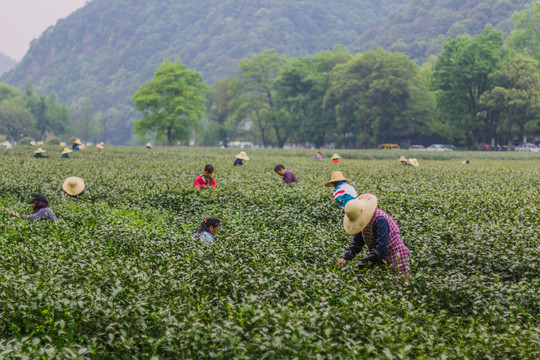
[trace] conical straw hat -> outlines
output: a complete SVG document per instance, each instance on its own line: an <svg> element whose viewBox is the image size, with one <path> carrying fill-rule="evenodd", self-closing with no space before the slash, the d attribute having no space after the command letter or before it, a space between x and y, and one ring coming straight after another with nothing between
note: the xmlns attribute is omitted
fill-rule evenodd
<svg viewBox="0 0 540 360"><path fill-rule="evenodd" d="M64 151L60 154L64 155L62 154L67 154L72 152L72 150L71 150L66 147L62 150Z"/></svg>
<svg viewBox="0 0 540 360"><path fill-rule="evenodd" d="M372 194L364 194L357 198L348 202L345 207L345 215L343 221L344 230L349 234L356 234L362 231L370 221L377 207L378 201L376 196Z"/></svg>
<svg viewBox="0 0 540 360"><path fill-rule="evenodd" d="M149 141L146 145L147 148L151 148L152 146L152 145Z"/></svg>
<svg viewBox="0 0 540 360"><path fill-rule="evenodd" d="M400 159L400 161L402 161L406 162L408 160L403 156L401 156Z"/></svg>
<svg viewBox="0 0 540 360"><path fill-rule="evenodd" d="M74 144L81 145L82 145L82 143L80 139L76 139L74 142Z"/></svg>
<svg viewBox="0 0 540 360"><path fill-rule="evenodd" d="M96 147L97 149L102 150L104 149L103 145L99 144L97 144Z"/></svg>
<svg viewBox="0 0 540 360"><path fill-rule="evenodd" d="M243 151L241 152L240 153L236 155L236 158L244 160L250 160L246 153L246 152Z"/></svg>
<svg viewBox="0 0 540 360"><path fill-rule="evenodd" d="M61 147L65 147L67 144L64 142L60 142L59 145Z"/></svg>
<svg viewBox="0 0 540 360"><path fill-rule="evenodd" d="M347 183L351 183L352 182L348 179L346 179L342 173L343 172L338 171L331 173L331 177L330 181L326 182L325 186L327 187L331 187L333 186L332 184L333 182L346 181Z"/></svg>
<svg viewBox="0 0 540 360"><path fill-rule="evenodd" d="M336 152L332 157L331 159L333 160L336 159L340 159L341 158Z"/></svg>
<svg viewBox="0 0 540 360"><path fill-rule="evenodd" d="M75 196L80 194L85 190L85 186L84 182L81 178L77 177L68 177L64 182L62 186L63 190L69 195Z"/></svg>
<svg viewBox="0 0 540 360"><path fill-rule="evenodd" d="M37 153L43 153L46 151L41 148L39 148L34 152Z"/></svg>
<svg viewBox="0 0 540 360"><path fill-rule="evenodd" d="M419 165L419 164L416 158L411 158L410 160L409 158L409 163L415 167L418 167Z"/></svg>
<svg viewBox="0 0 540 360"><path fill-rule="evenodd" d="M32 140L30 143L31 146L36 146L36 142Z"/></svg>

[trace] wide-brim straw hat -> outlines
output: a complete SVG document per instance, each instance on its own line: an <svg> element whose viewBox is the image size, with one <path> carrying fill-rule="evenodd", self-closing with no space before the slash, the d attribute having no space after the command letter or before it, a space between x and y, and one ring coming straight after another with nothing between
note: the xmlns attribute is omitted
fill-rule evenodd
<svg viewBox="0 0 540 360"><path fill-rule="evenodd" d="M415 167L418 167L419 165L418 160L415 158L411 158L410 160L409 158L409 163Z"/></svg>
<svg viewBox="0 0 540 360"><path fill-rule="evenodd" d="M331 158L332 160L336 159L340 159L341 158L336 152Z"/></svg>
<svg viewBox="0 0 540 360"><path fill-rule="evenodd" d="M246 152L243 151L236 155L236 158L243 160L250 160L246 153Z"/></svg>
<svg viewBox="0 0 540 360"><path fill-rule="evenodd" d="M82 145L82 143L80 139L76 139L74 142L74 144L78 145Z"/></svg>
<svg viewBox="0 0 540 360"><path fill-rule="evenodd" d="M152 144L151 143L147 143L146 146L147 148L151 148L152 146Z"/></svg>
<svg viewBox="0 0 540 360"><path fill-rule="evenodd" d="M342 173L343 172L338 171L331 173L331 177L330 181L326 182L325 185L327 187L332 187L332 183L334 182L338 182L345 181L348 183L352 183L351 182L348 178L347 180Z"/></svg>
<svg viewBox="0 0 540 360"><path fill-rule="evenodd" d="M348 202L345 207L345 215L343 221L344 230L349 234L356 234L361 232L367 226L374 214L378 204L378 198L373 194L364 194L357 198Z"/></svg>
<svg viewBox="0 0 540 360"><path fill-rule="evenodd" d="M60 141L59 146L64 147L67 145L65 142L61 142Z"/></svg>
<svg viewBox="0 0 540 360"><path fill-rule="evenodd" d="M36 146L36 142L35 141L31 141L30 144L32 146Z"/></svg>
<svg viewBox="0 0 540 360"><path fill-rule="evenodd" d="M37 153L42 153L46 152L44 149L40 148L39 148L34 152Z"/></svg>
<svg viewBox="0 0 540 360"><path fill-rule="evenodd" d="M400 161L405 161L406 163L407 159L403 156L401 156L400 159Z"/></svg>
<svg viewBox="0 0 540 360"><path fill-rule="evenodd" d="M63 190L69 195L73 196L81 194L85 189L85 184L83 180L81 178L77 177L68 177L64 182L62 186Z"/></svg>
<svg viewBox="0 0 540 360"><path fill-rule="evenodd" d="M104 149L103 145L99 144L97 144L96 147L97 149L102 150Z"/></svg>
<svg viewBox="0 0 540 360"><path fill-rule="evenodd" d="M61 154L64 155L62 154L67 154L73 152L73 151L69 149L66 147L65 147L62 152Z"/></svg>

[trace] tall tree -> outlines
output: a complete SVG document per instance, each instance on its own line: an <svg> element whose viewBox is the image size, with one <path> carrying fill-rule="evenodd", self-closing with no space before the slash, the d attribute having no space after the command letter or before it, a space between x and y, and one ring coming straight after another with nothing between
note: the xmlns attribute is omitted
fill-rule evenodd
<svg viewBox="0 0 540 360"><path fill-rule="evenodd" d="M292 123L290 134L298 142L303 142L313 144L318 147L322 147L333 136L336 125L336 115L334 109L323 106L325 95L330 85L330 74L335 65L349 61L352 57L350 53L339 47L331 51L325 51L315 55L297 59L284 67L274 85L277 95L277 102L289 112Z"/></svg>
<svg viewBox="0 0 540 360"><path fill-rule="evenodd" d="M498 135L506 139L510 147L515 137L522 138L526 135L537 134L540 127L540 75L537 70L539 61L521 56L512 59L503 61L498 69L490 76L494 86L492 90L484 93L481 97L480 102L481 110L477 116L484 124L483 132L488 136L493 137Z"/></svg>
<svg viewBox="0 0 540 360"><path fill-rule="evenodd" d="M36 128L34 118L31 112L27 109L24 101L20 98L11 97L11 98L0 102L0 133L6 134L10 138L16 141L25 136L33 137L34 138L39 136L39 132Z"/></svg>
<svg viewBox="0 0 540 360"><path fill-rule="evenodd" d="M202 118L205 108L204 103L205 99L204 94L206 87L199 72L189 70L186 66L177 61L173 62L166 60L155 72L154 79L142 85L134 95L132 100L137 110L143 112L144 116L135 122L133 132L143 135L149 132L155 132L157 140L166 139L169 146L172 146L175 140L185 140L189 138L189 126L196 126L196 122Z"/></svg>
<svg viewBox="0 0 540 360"><path fill-rule="evenodd" d="M219 139L224 146L227 147L230 137L234 135L237 128L239 120L243 117L236 114L235 107L238 97L237 91L238 87L236 87L232 84L233 80L229 78L227 79L219 80L210 88L207 94L207 115L211 123L208 125L212 127L216 126Z"/></svg>
<svg viewBox="0 0 540 360"><path fill-rule="evenodd" d="M411 119L406 116L410 109L411 88L418 71L417 67L406 55L379 50L357 55L345 64L340 64L335 67L332 76L331 85L325 98L325 106L330 106L336 109L338 124L337 131L342 135L339 139L339 144L348 147L356 144L365 147L372 146L382 141L392 141L408 128L408 123Z"/></svg>
<svg viewBox="0 0 540 360"><path fill-rule="evenodd" d="M521 11L514 15L515 29L510 35L508 39L508 43L509 47L527 56L533 57L535 59L540 61L540 2L535 2L531 9Z"/></svg>
<svg viewBox="0 0 540 360"><path fill-rule="evenodd" d="M443 117L442 122L445 126L445 138L451 141L457 140L469 143L478 143L481 135L482 127L476 116L479 111L479 100L483 93L492 89L493 85L490 79L490 75L497 67L502 55L503 38L501 32L487 26L483 33L470 38L459 36L455 39L451 39L442 45L444 49L436 61L433 68L432 89L437 91L437 103Z"/></svg>
<svg viewBox="0 0 540 360"><path fill-rule="evenodd" d="M270 144L270 136L269 132L273 129L279 147L283 147L289 134L289 124L283 118L279 116L280 110L275 101L275 92L273 88L273 83L279 74L281 68L288 60L287 56L282 56L276 53L273 49L269 49L262 52L249 59L240 60L237 80L241 88L242 95L240 103L237 108L238 112L247 114L254 121L260 132L261 138L265 147Z"/></svg>

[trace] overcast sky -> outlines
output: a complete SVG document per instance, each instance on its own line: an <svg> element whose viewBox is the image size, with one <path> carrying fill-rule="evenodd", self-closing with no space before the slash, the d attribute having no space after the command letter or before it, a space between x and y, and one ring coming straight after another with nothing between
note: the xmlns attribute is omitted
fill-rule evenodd
<svg viewBox="0 0 540 360"><path fill-rule="evenodd" d="M20 61L27 51L32 40L39 37L49 26L56 24L58 19L67 17L71 13L85 4L89 0L0 0L0 53L7 55L16 60Z"/></svg>

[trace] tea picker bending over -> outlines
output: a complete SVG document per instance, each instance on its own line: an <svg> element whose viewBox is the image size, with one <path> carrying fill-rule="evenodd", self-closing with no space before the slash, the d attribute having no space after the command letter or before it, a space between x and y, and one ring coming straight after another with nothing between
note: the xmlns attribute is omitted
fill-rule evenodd
<svg viewBox="0 0 540 360"><path fill-rule="evenodd" d="M194 237L198 237L201 241L208 243L212 243L221 225L220 220L214 217L210 217L204 220L203 220L198 230L194 235ZM233 238L229 237L226 237L226 241L229 241Z"/></svg>
<svg viewBox="0 0 540 360"><path fill-rule="evenodd" d="M203 190L205 189L212 188L214 191L216 188L216 181L213 177L214 168L211 164L207 164L204 169L202 174L197 177L194 182L194 186L199 190Z"/></svg>
<svg viewBox="0 0 540 360"><path fill-rule="evenodd" d="M77 177L68 177L64 182L62 186L63 195L66 200L76 200L82 195L86 194L85 183L81 178Z"/></svg>
<svg viewBox="0 0 540 360"><path fill-rule="evenodd" d="M274 167L274 171L279 175L283 177L283 179L284 183L293 185L298 182L298 180L294 174L294 173L290 171L285 169L284 165L280 164L278 164Z"/></svg>
<svg viewBox="0 0 540 360"><path fill-rule="evenodd" d="M250 160L246 153L246 152L243 151L241 152L235 156L234 166L240 166L244 164L243 161L247 161Z"/></svg>
<svg viewBox="0 0 540 360"><path fill-rule="evenodd" d="M49 202L45 196L41 194L36 194L33 198L28 204L32 204L33 209L35 214L29 215L21 215L11 210L11 216L14 216L24 218L31 220L37 220L35 219L44 220L48 220L53 221L57 220L55 215L49 206Z"/></svg>
<svg viewBox="0 0 540 360"><path fill-rule="evenodd" d="M399 226L391 217L378 207L378 200L376 196L372 194L364 194L359 197L347 203L345 210L345 215L343 221L343 225L346 232L354 235L352 242L340 257L338 264L339 268L344 264L346 260L351 260L362 251L364 245L367 245L369 252L366 257L359 261L357 265L360 269L371 263L375 267L387 265L401 273L408 273L409 248L402 242Z"/></svg>
<svg viewBox="0 0 540 360"><path fill-rule="evenodd" d="M345 178L343 174L339 171L337 171L332 173L331 178L325 185L327 187L334 187L333 199L334 199L337 207L345 207L348 202L358 197L356 189L350 184L351 182L350 180Z"/></svg>

